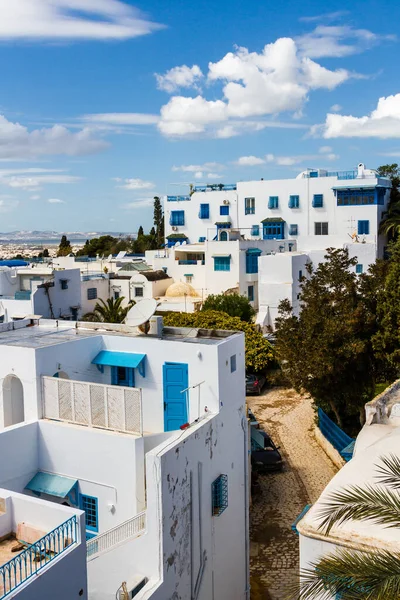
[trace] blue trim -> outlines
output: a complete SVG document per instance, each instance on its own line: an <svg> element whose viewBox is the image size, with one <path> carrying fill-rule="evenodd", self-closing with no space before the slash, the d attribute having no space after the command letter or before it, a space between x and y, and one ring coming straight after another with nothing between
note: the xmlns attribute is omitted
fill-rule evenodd
<svg viewBox="0 0 400 600"><path fill-rule="evenodd" d="M229 214L229 205L221 205L220 208L220 215L223 216L228 216Z"/></svg>
<svg viewBox="0 0 400 600"><path fill-rule="evenodd" d="M361 264L357 264L356 267L356 274L362 274L363 272L363 265Z"/></svg>
<svg viewBox="0 0 400 600"><path fill-rule="evenodd" d="M299 533L297 527L298 524L303 518L307 513L312 506L311 504L307 504L295 520L291 526L291 530L297 535L299 535Z"/></svg>
<svg viewBox="0 0 400 600"><path fill-rule="evenodd" d="M230 271L230 256L228 257L214 257L214 271Z"/></svg>
<svg viewBox="0 0 400 600"><path fill-rule="evenodd" d="M176 211L171 211L169 224L172 226L184 226L185 222L185 219L184 210L174 210Z"/></svg>
<svg viewBox="0 0 400 600"><path fill-rule="evenodd" d="M245 215L251 214L255 214L255 197L247 197L244 199L245 205Z"/></svg>
<svg viewBox="0 0 400 600"><path fill-rule="evenodd" d="M260 256L261 252L262 251L255 252L251 252L247 251L246 254L246 273L249 274L254 274L258 273L258 257Z"/></svg>
<svg viewBox="0 0 400 600"><path fill-rule="evenodd" d="M184 363L178 363L166 362L163 366L163 391L164 413L164 431L173 431L177 430L188 421L188 391L181 393L188 388L188 364Z"/></svg>
<svg viewBox="0 0 400 600"><path fill-rule="evenodd" d="M279 197L277 196L270 196L268 202L268 209L277 209L279 206Z"/></svg>
<svg viewBox="0 0 400 600"><path fill-rule="evenodd" d="M299 196L297 195L290 195L289 198L288 207L292 209L298 209L299 207Z"/></svg>
<svg viewBox="0 0 400 600"><path fill-rule="evenodd" d="M382 188L374 187L376 188L340 189L336 189L337 206L341 206L372 205L383 205L385 200L386 188Z"/></svg>
<svg viewBox="0 0 400 600"><path fill-rule="evenodd" d="M370 229L370 224L369 220L358 220L358 234L361 235L369 235Z"/></svg>
<svg viewBox="0 0 400 600"><path fill-rule="evenodd" d="M80 509L85 512L85 522L86 530L93 532L98 532L98 498L82 494L80 494Z"/></svg>
<svg viewBox="0 0 400 600"><path fill-rule="evenodd" d="M119 352L107 350L101 350L92 361L92 364L110 366L136 368L140 365L141 362L145 360L146 354L133 353L125 352Z"/></svg>
<svg viewBox="0 0 400 600"><path fill-rule="evenodd" d="M284 239L284 228L285 222L280 221L273 222L269 221L263 224L263 239Z"/></svg>
<svg viewBox="0 0 400 600"><path fill-rule="evenodd" d="M38 495L43 493L55 497L66 498L76 485L78 480L59 475L39 471L29 482L26 486L25 489L29 490Z"/></svg>
<svg viewBox="0 0 400 600"><path fill-rule="evenodd" d="M199 218L202 219L209 219L210 217L209 204L200 204Z"/></svg>
<svg viewBox="0 0 400 600"><path fill-rule="evenodd" d="M312 203L312 207L317 208L323 208L323 194L314 194Z"/></svg>

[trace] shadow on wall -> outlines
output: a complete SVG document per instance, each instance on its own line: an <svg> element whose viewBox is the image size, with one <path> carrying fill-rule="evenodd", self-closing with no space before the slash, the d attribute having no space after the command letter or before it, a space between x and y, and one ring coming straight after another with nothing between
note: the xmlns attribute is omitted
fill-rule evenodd
<svg viewBox="0 0 400 600"><path fill-rule="evenodd" d="M5 427L17 424L24 421L24 395L22 383L18 377L14 375L7 375L3 382L3 400L4 422Z"/></svg>

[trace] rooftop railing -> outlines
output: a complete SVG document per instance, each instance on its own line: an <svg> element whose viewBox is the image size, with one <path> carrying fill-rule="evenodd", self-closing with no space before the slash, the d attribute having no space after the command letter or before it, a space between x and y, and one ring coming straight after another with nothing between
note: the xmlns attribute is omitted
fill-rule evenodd
<svg viewBox="0 0 400 600"><path fill-rule="evenodd" d="M168 195L167 197L167 201L169 202L176 201L190 201L190 196L188 195L177 195L173 196Z"/></svg>
<svg viewBox="0 0 400 600"><path fill-rule="evenodd" d="M22 552L0 567L0 599L4 598L33 576L37 574L40 570L70 547L77 543L78 539L78 526L76 516L73 516L31 545Z"/></svg>
<svg viewBox="0 0 400 600"><path fill-rule="evenodd" d="M87 559L90 560L101 554L106 552L123 543L140 535L146 531L146 512L144 511L114 528L107 531L87 541Z"/></svg>
<svg viewBox="0 0 400 600"><path fill-rule="evenodd" d="M92 272L94 273L90 273L81 275L81 280L84 281L88 281L94 279L106 279L109 277L103 272Z"/></svg>
<svg viewBox="0 0 400 600"><path fill-rule="evenodd" d="M238 188L236 184L208 184L206 185L200 185L194 186L193 191L196 192L217 191L234 191Z"/></svg>
<svg viewBox="0 0 400 600"><path fill-rule="evenodd" d="M80 425L142 435L143 431L142 416L142 398L141 389L130 387L106 385L80 381L68 380L45 376L41 378L43 383L43 417L49 419L63 421Z"/></svg>

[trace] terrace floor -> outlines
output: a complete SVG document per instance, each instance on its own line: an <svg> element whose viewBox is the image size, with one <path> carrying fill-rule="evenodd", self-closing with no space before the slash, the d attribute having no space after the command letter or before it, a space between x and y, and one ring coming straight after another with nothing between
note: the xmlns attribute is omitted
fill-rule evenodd
<svg viewBox="0 0 400 600"><path fill-rule="evenodd" d="M12 552L12 548L18 545L18 542L14 534L10 534L10 537L0 542L0 567L16 556L23 550L23 548L18 552Z"/></svg>

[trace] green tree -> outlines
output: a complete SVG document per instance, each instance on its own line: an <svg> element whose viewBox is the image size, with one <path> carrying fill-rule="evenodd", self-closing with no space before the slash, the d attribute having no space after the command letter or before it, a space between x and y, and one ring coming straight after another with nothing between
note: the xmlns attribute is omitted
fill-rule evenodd
<svg viewBox="0 0 400 600"><path fill-rule="evenodd" d="M239 317L242 321L251 322L255 314L255 312L248 299L244 296L235 293L226 295L222 294L216 295L209 295L203 304L202 311L214 310L226 313L232 317Z"/></svg>
<svg viewBox="0 0 400 600"><path fill-rule="evenodd" d="M105 301L101 299L96 304L93 312L86 313L81 320L85 321L111 323L123 323L130 309L136 302L132 301L125 307L121 307L125 297L119 297L118 299L110 298Z"/></svg>
<svg viewBox="0 0 400 600"><path fill-rule="evenodd" d="M369 318L368 307L362 301L359 280L353 270L358 259L350 259L347 250L329 248L325 257L325 262L319 264L315 271L311 263L307 266L308 276L302 279L300 297L301 312L299 316L294 315L289 300L281 301L279 308L279 316L276 322L276 350L284 373L297 391L306 391L311 395L316 405L335 417L338 424L353 433L359 419L363 419L365 403L374 396L375 380L374 365L371 338L372 324Z"/></svg>
<svg viewBox="0 0 400 600"><path fill-rule="evenodd" d="M72 248L70 242L67 238L66 235L62 235L62 236L57 253L58 257L62 256L66 256L70 254L72 252Z"/></svg>
<svg viewBox="0 0 400 600"><path fill-rule="evenodd" d="M110 235L106 235L87 240L84 246L77 252L77 256L83 256L96 257L97 255L102 256L106 256L110 254L117 254L122 251L130 251L132 248L132 241L129 237L123 238L117 238Z"/></svg>
<svg viewBox="0 0 400 600"><path fill-rule="evenodd" d="M397 600L400 596L400 552L391 552L379 549L369 552L341 549L329 554L311 564L309 568L300 573L300 585L290 594L290 598L309 600L336 598L343 600ZM392 454L390 457L381 457L377 472L378 485L360 486L350 486L332 493L320 512L321 522L320 529L328 535L333 526L352 521L364 521L377 524L389 528L399 528L400 524L400 459Z"/></svg>
<svg viewBox="0 0 400 600"><path fill-rule="evenodd" d="M395 239L400 231L400 193L399 189L400 183L400 169L397 163L380 166L377 170L379 175L385 177L390 177L392 184L390 199L387 211L383 214L383 218L380 225L380 233L388 236L389 240Z"/></svg>
<svg viewBox="0 0 400 600"><path fill-rule="evenodd" d="M388 360L391 366L398 372L400 367L400 238L396 242L392 242L389 247L389 263L387 267L387 275L377 297L376 310L378 329L373 338L373 347L378 357L384 360Z"/></svg>
<svg viewBox="0 0 400 600"><path fill-rule="evenodd" d="M175 327L192 327L210 329L214 330L217 329L235 331L241 331L245 333L246 365L246 371L253 373L265 372L268 367L272 365L274 358L273 350L270 344L256 328L254 325L243 321L236 317L231 317L225 313L216 311L209 310L195 313L170 313L164 316L164 324Z"/></svg>
<svg viewBox="0 0 400 600"><path fill-rule="evenodd" d="M159 197L155 195L154 200L154 224L156 232L156 248L160 248L164 242L164 218L161 201Z"/></svg>
<svg viewBox="0 0 400 600"><path fill-rule="evenodd" d="M142 237L144 235L144 231L142 226L140 225L138 229L137 237L138 235L138 237Z"/></svg>

